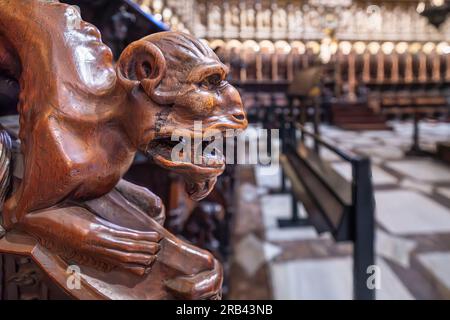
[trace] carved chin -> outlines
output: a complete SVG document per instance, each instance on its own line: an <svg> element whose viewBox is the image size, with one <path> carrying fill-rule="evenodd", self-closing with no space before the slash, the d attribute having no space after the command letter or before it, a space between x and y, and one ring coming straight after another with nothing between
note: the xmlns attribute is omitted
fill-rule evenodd
<svg viewBox="0 0 450 320"><path fill-rule="evenodd" d="M179 142L174 142L169 139L156 139L149 144L146 154L151 157L155 163L164 168L179 174L184 178L187 192L193 200L198 201L206 197L212 190L217 180L217 177L222 174L225 168L225 158L223 154L217 151L211 154L203 154L203 149L201 145L193 146L189 155L194 155L194 148L197 148L199 156L194 159L194 156L185 157L184 151L175 153L179 156L174 159L173 154L173 149Z"/></svg>

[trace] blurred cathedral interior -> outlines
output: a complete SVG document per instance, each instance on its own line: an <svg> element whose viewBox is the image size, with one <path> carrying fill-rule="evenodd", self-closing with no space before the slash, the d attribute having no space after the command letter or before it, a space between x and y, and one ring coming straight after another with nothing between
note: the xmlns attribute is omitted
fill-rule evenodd
<svg viewBox="0 0 450 320"><path fill-rule="evenodd" d="M124 178L147 188L162 198L166 208L166 228L179 237L211 252L224 266L223 299L450 299L450 0L175 0L62 0L79 7L83 18L100 28L103 40L112 50L116 59L128 44L150 33L173 30L192 34L209 46L229 69L227 81L239 89L250 125L241 138L248 147L244 152L259 152L272 160L229 164L209 196L198 202L189 199L179 176L166 173L139 154ZM12 83L0 82L0 103L8 105L11 98ZM17 112L12 108L7 112L3 111L1 122L6 128Z"/></svg>

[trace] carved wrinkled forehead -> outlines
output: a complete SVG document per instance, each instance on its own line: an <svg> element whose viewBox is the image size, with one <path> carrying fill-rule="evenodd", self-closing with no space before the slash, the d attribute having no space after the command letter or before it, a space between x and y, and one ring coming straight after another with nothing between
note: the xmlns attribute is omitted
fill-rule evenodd
<svg viewBox="0 0 450 320"><path fill-rule="evenodd" d="M171 32L163 32L149 36L145 40L152 42L160 49L164 56L167 67L165 71L164 79L160 85L159 90L169 91L170 89L164 87L169 84L174 88L181 86L183 82L188 82L189 77L195 72L198 74L200 69L204 69L209 66L216 66L226 74L227 67L221 63L219 59L210 47L199 40L185 33Z"/></svg>
<svg viewBox="0 0 450 320"><path fill-rule="evenodd" d="M222 64L216 55L207 45L187 34L169 31L154 34L134 42L127 47L119 58L117 66L117 73L121 84L131 90L137 86L141 87L152 100L160 104L172 104L179 95L195 89L194 83L199 83L209 76L218 74L223 80L228 72L228 68Z"/></svg>
<svg viewBox="0 0 450 320"><path fill-rule="evenodd" d="M148 40L156 45L163 53L167 63L173 67L187 65L186 67L192 67L197 64L207 62L210 60L219 61L219 60L213 51L209 47L199 40L185 33L167 32L162 32L146 38Z"/></svg>

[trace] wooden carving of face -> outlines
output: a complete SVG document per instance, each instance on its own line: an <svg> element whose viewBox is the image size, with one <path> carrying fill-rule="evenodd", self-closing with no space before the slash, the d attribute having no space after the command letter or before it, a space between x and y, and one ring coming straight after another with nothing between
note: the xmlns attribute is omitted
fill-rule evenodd
<svg viewBox="0 0 450 320"><path fill-rule="evenodd" d="M194 200L199 200L205 197L213 188L217 178L225 169L225 156L220 152L204 153L202 147L207 147L204 137L212 132L220 132L224 138L237 130L244 130L248 123L238 91L225 80L228 70L211 49L198 40L186 34L174 32L162 32L147 37L131 44L123 53L119 60L118 67L119 80L129 92L129 99L133 99L133 110L127 110L133 114L128 131L137 148L147 154L159 165L180 174L185 178L187 191ZM176 160L173 156L174 147L179 146L181 140L184 152L191 149L190 156L181 155ZM194 154L201 154L198 158L193 157ZM184 162L178 159L184 157ZM179 140L180 136L185 137Z"/></svg>

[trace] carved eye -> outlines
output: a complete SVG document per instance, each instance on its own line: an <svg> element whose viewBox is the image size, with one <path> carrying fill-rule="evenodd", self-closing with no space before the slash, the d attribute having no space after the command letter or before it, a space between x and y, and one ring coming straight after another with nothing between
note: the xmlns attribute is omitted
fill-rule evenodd
<svg viewBox="0 0 450 320"><path fill-rule="evenodd" d="M222 82L221 76L218 74L212 74L204 79L201 83L201 86L207 89L213 89L219 86Z"/></svg>

